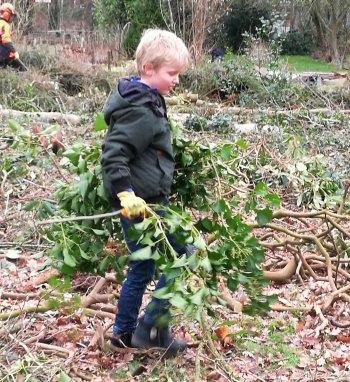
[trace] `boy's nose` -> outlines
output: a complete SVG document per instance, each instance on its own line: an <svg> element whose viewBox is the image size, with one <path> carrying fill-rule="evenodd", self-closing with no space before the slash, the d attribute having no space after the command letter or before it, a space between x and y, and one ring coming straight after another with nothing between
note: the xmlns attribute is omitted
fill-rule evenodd
<svg viewBox="0 0 350 382"><path fill-rule="evenodd" d="M173 83L175 84L179 84L179 76L177 76L173 79Z"/></svg>

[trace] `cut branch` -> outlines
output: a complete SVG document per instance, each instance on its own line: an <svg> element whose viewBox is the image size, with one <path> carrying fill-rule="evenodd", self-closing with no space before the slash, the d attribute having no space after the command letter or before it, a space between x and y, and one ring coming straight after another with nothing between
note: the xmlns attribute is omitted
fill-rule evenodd
<svg viewBox="0 0 350 382"><path fill-rule="evenodd" d="M65 114L57 112L25 112L17 110L7 109L0 109L0 116L15 118L22 117L27 117L38 120L42 122L51 123L67 123L73 125L78 125L81 121L81 117L73 114Z"/></svg>

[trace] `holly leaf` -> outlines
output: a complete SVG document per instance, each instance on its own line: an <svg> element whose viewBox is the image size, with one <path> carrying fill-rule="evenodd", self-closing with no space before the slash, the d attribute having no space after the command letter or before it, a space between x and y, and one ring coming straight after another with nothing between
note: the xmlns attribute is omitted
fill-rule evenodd
<svg viewBox="0 0 350 382"><path fill-rule="evenodd" d="M65 248L63 249L64 263L70 267L74 268L76 265L76 261L72 255L71 255L67 249L68 248Z"/></svg>
<svg viewBox="0 0 350 382"><path fill-rule="evenodd" d="M261 227L265 225L272 220L273 216L273 211L267 208L266 208L264 209L258 210L256 211L257 215L256 219L258 223L259 226Z"/></svg>
<svg viewBox="0 0 350 382"><path fill-rule="evenodd" d="M275 207L279 207L281 202L281 200L279 196L275 193L270 193L264 196L265 200L266 200L271 203L271 205Z"/></svg>
<svg viewBox="0 0 350 382"><path fill-rule="evenodd" d="M185 309L188 304L186 300L178 293L177 293L170 299L170 303L176 307L180 309Z"/></svg>
<svg viewBox="0 0 350 382"><path fill-rule="evenodd" d="M147 260L152 258L152 249L150 246L146 246L146 247L140 249L132 253L130 257L131 260Z"/></svg>
<svg viewBox="0 0 350 382"><path fill-rule="evenodd" d="M97 131L96 132L105 130L109 127L108 126L105 121L103 113L99 112L98 114L97 112L94 122L93 127L93 131Z"/></svg>

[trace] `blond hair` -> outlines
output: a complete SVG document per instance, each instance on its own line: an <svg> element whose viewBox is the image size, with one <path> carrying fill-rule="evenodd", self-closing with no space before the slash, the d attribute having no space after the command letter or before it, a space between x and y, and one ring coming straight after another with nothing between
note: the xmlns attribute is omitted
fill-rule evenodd
<svg viewBox="0 0 350 382"><path fill-rule="evenodd" d="M187 66L190 60L190 55L183 41L173 33L169 31L157 29L148 29L144 31L135 54L136 64L138 73L143 75L143 68L145 64L152 64L155 69L156 69L165 64L174 63L179 66L181 70Z"/></svg>

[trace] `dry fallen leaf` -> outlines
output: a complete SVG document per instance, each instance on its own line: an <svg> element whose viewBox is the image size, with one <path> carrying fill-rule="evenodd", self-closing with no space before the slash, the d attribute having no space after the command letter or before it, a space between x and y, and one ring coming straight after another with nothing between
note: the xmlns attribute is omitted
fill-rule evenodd
<svg viewBox="0 0 350 382"><path fill-rule="evenodd" d="M215 334L217 335L220 340L224 340L230 333L230 331L227 326L221 326L215 329L214 330Z"/></svg>
<svg viewBox="0 0 350 382"><path fill-rule="evenodd" d="M337 340L338 340L344 343L350 343L350 336L348 335L344 335L340 334L336 336Z"/></svg>
<svg viewBox="0 0 350 382"><path fill-rule="evenodd" d="M334 356L329 359L330 362L337 365L341 365L348 364L349 360L349 357L346 355L342 356Z"/></svg>
<svg viewBox="0 0 350 382"><path fill-rule="evenodd" d="M226 348L232 346L233 343L230 335L231 333L227 326L222 326L218 328L214 330L214 331L218 337L222 342L223 347Z"/></svg>
<svg viewBox="0 0 350 382"><path fill-rule="evenodd" d="M216 381L220 379L221 375L217 370L214 370L212 371L207 375L206 380L209 381Z"/></svg>
<svg viewBox="0 0 350 382"><path fill-rule="evenodd" d="M295 327L295 331L298 332L299 332L304 329L306 321L304 320L306 319L301 318L303 319L298 320L298 321Z"/></svg>

